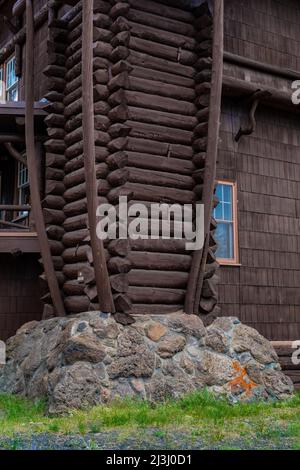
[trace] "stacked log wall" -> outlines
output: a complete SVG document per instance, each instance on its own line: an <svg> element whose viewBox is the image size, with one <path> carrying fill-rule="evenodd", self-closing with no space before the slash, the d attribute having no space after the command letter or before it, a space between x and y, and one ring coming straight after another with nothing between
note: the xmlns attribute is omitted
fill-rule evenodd
<svg viewBox="0 0 300 470"><path fill-rule="evenodd" d="M65 151L65 123L63 99L66 80L65 54L67 33L67 24L63 21L59 19L54 19L48 25L48 38L47 42L48 64L44 71L46 87L48 91L45 97L49 102L45 108L48 112L45 122L47 129L48 138L44 144L45 152L45 196L42 203L43 209L43 214L57 278L60 286L64 284L64 276L63 271L64 261L62 256L64 247L62 241L64 233L63 223L65 219L64 210L65 200L63 196L65 189L64 179ZM44 273L40 277L43 290L44 312L44 317L51 315L53 311L52 306L52 300L48 288L47 280Z"/></svg>
<svg viewBox="0 0 300 470"><path fill-rule="evenodd" d="M110 133L112 140L109 145L110 155L108 160L110 171L108 178L113 188L108 195L109 202L117 205L120 196L127 196L130 203L139 202L148 204L152 202L183 203L190 204L194 201L193 158L192 140L196 119L194 69L192 65L196 62L193 13L162 5L151 1L129 1L115 2L111 12L113 37L112 68L112 78L109 84L111 110L109 116L112 122ZM128 241L123 253L118 252L120 244L112 242L109 248L113 255L109 262L113 289L117 289L115 300L117 310L139 313L159 313L177 310L183 307L187 280L191 257L181 240L148 240ZM171 20L166 21L162 15L167 11Z"/></svg>
<svg viewBox="0 0 300 470"><path fill-rule="evenodd" d="M65 189L64 195L65 203L64 211L65 219L63 226L65 231L63 238L64 250L63 254L65 282L63 286L66 310L70 313L75 313L98 308L93 260L89 237L83 149L82 112L82 77L81 72L82 62L82 11L80 1L76 7L76 13L68 26L68 46L66 52L67 81L64 100L66 160L64 169L65 175L64 179ZM110 187L107 180L108 168L106 161L108 154L107 146L110 140L108 130L110 122L107 116L110 109L108 102L108 85L110 63L109 59L112 48L110 44L111 35L110 28L111 21L108 14L111 7L108 1L94 1L94 75L96 168L97 174L99 203L107 202L106 196Z"/></svg>
<svg viewBox="0 0 300 470"><path fill-rule="evenodd" d="M150 203L191 204L202 201L203 173L205 169L212 55L212 16L206 4L193 12L151 0L103 1L94 2L94 62L95 140L99 203L108 202L118 207L120 196L127 196L129 203L142 202L149 207ZM64 205L61 225L63 288L66 309L70 314L97 308L97 296L87 220L87 213L82 134L82 88L81 65L82 21L81 2L74 7L74 17L69 21L65 52L64 93L62 119L64 134L62 145L64 177L61 186ZM193 252L186 251L185 240L160 240L111 240L106 246L107 262L116 310L120 312L141 313L165 313L183 308ZM215 244L213 236L215 225L212 220L211 244L202 295L201 313L210 313L216 305L215 272L217 265L214 258Z"/></svg>

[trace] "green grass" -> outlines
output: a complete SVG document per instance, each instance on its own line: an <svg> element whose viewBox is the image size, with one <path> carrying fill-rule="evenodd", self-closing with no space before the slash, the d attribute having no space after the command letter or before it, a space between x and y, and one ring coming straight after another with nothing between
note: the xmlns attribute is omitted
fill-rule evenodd
<svg viewBox="0 0 300 470"><path fill-rule="evenodd" d="M170 428L181 429L187 429L193 439L202 438L209 439L212 443L237 438L247 440L254 438L279 440L285 437L293 439L295 449L299 447L300 437L300 394L296 394L292 399L283 402L265 403L247 403L232 405L223 400L213 398L207 391L192 394L177 400L170 400L160 404L154 405L148 402L130 400L116 401L110 405L99 406L83 411L72 411L67 416L52 417L45 415L46 403L42 401L31 402L19 397L4 395L0 395L0 432L2 436L12 436L22 433L38 433L45 432L67 434L92 434L116 428L124 434L134 429L147 428L156 428L156 437L164 438Z"/></svg>

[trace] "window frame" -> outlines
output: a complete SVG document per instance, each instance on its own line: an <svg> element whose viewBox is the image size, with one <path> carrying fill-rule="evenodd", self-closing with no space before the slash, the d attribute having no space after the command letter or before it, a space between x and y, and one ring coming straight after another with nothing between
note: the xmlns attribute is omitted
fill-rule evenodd
<svg viewBox="0 0 300 470"><path fill-rule="evenodd" d="M2 88L0 98L0 103L18 102L19 100L19 79L16 75L16 80L8 89L7 86L7 67L10 62L15 59L15 55L13 54L1 64L0 65L0 69L2 76ZM18 100L13 101L9 101L7 98L9 92L16 89L17 99Z"/></svg>
<svg viewBox="0 0 300 470"><path fill-rule="evenodd" d="M218 179L216 182L217 185L226 185L232 187L232 215L233 237L233 258L221 258L217 257L217 260L220 265L236 266L240 266L239 250L238 233L238 206L237 189L237 185L236 181ZM218 220L222 222L220 219L215 219L218 224Z"/></svg>

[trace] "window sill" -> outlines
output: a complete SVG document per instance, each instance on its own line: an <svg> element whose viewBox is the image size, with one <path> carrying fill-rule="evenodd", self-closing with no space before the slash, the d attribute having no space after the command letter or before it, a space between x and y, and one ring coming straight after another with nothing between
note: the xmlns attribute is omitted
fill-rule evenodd
<svg viewBox="0 0 300 470"><path fill-rule="evenodd" d="M217 261L221 267L222 266L237 267L241 267L242 265L241 263L235 262L228 262L221 260L223 261L221 261L217 259Z"/></svg>

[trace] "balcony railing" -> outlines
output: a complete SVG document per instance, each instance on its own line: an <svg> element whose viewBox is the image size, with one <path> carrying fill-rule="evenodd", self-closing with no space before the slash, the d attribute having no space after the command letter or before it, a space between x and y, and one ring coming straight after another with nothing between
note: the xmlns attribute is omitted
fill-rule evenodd
<svg viewBox="0 0 300 470"><path fill-rule="evenodd" d="M20 232L32 231L30 224L30 217L31 205L0 205L0 231L22 231ZM7 214L9 213L13 213L13 216L8 221Z"/></svg>

